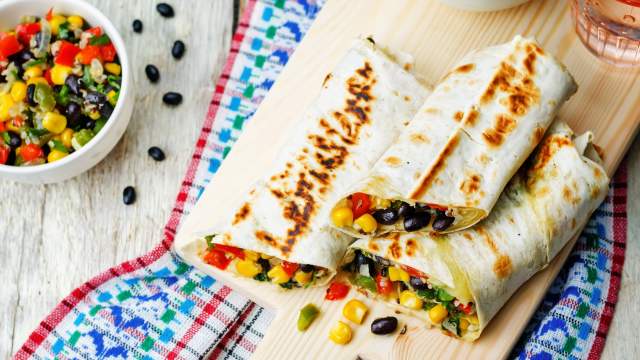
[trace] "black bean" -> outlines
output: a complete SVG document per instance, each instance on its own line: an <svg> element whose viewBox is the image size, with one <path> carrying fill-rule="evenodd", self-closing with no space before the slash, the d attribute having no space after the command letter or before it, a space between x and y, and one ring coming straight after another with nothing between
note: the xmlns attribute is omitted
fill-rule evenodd
<svg viewBox="0 0 640 360"><path fill-rule="evenodd" d="M19 135L16 134L12 132L7 132L10 138L9 143L8 145L13 149L14 149L20 146L22 141Z"/></svg>
<svg viewBox="0 0 640 360"><path fill-rule="evenodd" d="M376 220L379 223L385 225L391 225L396 223L399 218L399 216L396 210L389 208L387 209L382 209L374 211L373 216Z"/></svg>
<svg viewBox="0 0 640 360"><path fill-rule="evenodd" d="M156 7L157 11L159 12L161 16L168 18L172 18L174 15L174 11L172 7L169 4L165 3L159 3Z"/></svg>
<svg viewBox="0 0 640 360"><path fill-rule="evenodd" d="M109 119L114 109L112 105L110 103L106 102L99 106L99 111L101 116L105 119Z"/></svg>
<svg viewBox="0 0 640 360"><path fill-rule="evenodd" d="M79 121L79 125L86 129L93 129L94 125L95 125L95 121L89 117L85 115L82 115Z"/></svg>
<svg viewBox="0 0 640 360"><path fill-rule="evenodd" d="M453 222L455 221L455 217L451 217L446 215L443 211L438 211L435 219L432 226L434 230L439 231L443 231L450 227Z"/></svg>
<svg viewBox="0 0 640 360"><path fill-rule="evenodd" d="M263 272L267 272L270 270L271 266L271 265L268 259L260 258L256 261L261 265Z"/></svg>
<svg viewBox="0 0 640 360"><path fill-rule="evenodd" d="M165 104L173 106L176 106L182 103L182 96L180 93L174 92L168 92L164 94L162 99Z"/></svg>
<svg viewBox="0 0 640 360"><path fill-rule="evenodd" d="M150 82L155 83L159 80L160 76L160 73L158 69L155 65L150 64L145 67L145 71L146 75Z"/></svg>
<svg viewBox="0 0 640 360"><path fill-rule="evenodd" d="M80 122L81 116L82 116L81 109L80 105L74 102L69 102L66 107L65 110L65 115L69 123L69 127L73 127L77 126Z"/></svg>
<svg viewBox="0 0 640 360"><path fill-rule="evenodd" d="M397 328L398 324L398 319L392 316L380 318L374 320L371 325L371 332L378 335L381 335L393 333Z"/></svg>
<svg viewBox="0 0 640 360"><path fill-rule="evenodd" d="M402 202L402 203L398 208L398 215L404 217L413 213L414 212L414 208L410 205L406 203Z"/></svg>
<svg viewBox="0 0 640 360"><path fill-rule="evenodd" d="M143 24L141 20L137 19L135 19L132 24L133 30L136 33L141 33L143 29Z"/></svg>
<svg viewBox="0 0 640 360"><path fill-rule="evenodd" d="M315 266L308 264L302 264L300 268L303 272L307 273L312 272L315 268Z"/></svg>
<svg viewBox="0 0 640 360"><path fill-rule="evenodd" d="M29 49L25 49L23 50L10 56L9 55L9 60L16 63L16 66L21 67L25 63L30 60L34 58L34 56Z"/></svg>
<svg viewBox="0 0 640 360"><path fill-rule="evenodd" d="M80 79L77 75L69 74L65 80L65 84L69 89L72 94L76 95L80 95Z"/></svg>
<svg viewBox="0 0 640 360"><path fill-rule="evenodd" d="M36 106L37 104L34 97L35 93L35 84L29 84L27 87L27 103L31 106Z"/></svg>
<svg viewBox="0 0 640 360"><path fill-rule="evenodd" d="M368 262L369 276L375 278L377 274L375 263L372 259L368 258L367 257Z"/></svg>
<svg viewBox="0 0 640 360"><path fill-rule="evenodd" d="M412 214L405 217L404 220L404 229L409 232L419 230L425 227L429 224L430 216L429 212L424 212L416 212Z"/></svg>
<svg viewBox="0 0 640 360"><path fill-rule="evenodd" d="M125 205L130 205L134 203L136 199L136 195L134 187L130 186L127 186L123 191L123 201Z"/></svg>
<svg viewBox="0 0 640 360"><path fill-rule="evenodd" d="M416 210L421 211L427 211L431 208L426 204L424 204L416 203L414 207L415 207Z"/></svg>
<svg viewBox="0 0 640 360"><path fill-rule="evenodd" d="M165 159L165 155L164 153L159 147L153 146L148 149L148 155L156 161L162 161Z"/></svg>
<svg viewBox="0 0 640 360"><path fill-rule="evenodd" d="M385 267L382 267L380 272L381 276L386 277L388 277L388 267L384 266Z"/></svg>
<svg viewBox="0 0 640 360"><path fill-rule="evenodd" d="M175 41L172 47L171 53L174 58L177 59L181 59L184 54L185 50L185 45L183 41L178 40L176 41Z"/></svg>
<svg viewBox="0 0 640 360"><path fill-rule="evenodd" d="M9 153L9 155L6 162L5 161L5 165L14 165L16 160L16 154L15 150L11 150Z"/></svg>
<svg viewBox="0 0 640 360"><path fill-rule="evenodd" d="M42 37L42 33L41 31L37 33L36 33L34 37L35 41L35 48L38 48L40 44Z"/></svg>
<svg viewBox="0 0 640 360"><path fill-rule="evenodd" d="M85 97L85 101L86 101L91 104L100 105L105 103L106 101L106 96L103 94L99 92L95 91L90 91Z"/></svg>
<svg viewBox="0 0 640 360"><path fill-rule="evenodd" d="M428 284L421 279L417 277L411 276L410 279L410 284L414 290L424 290L428 289Z"/></svg>
<svg viewBox="0 0 640 360"><path fill-rule="evenodd" d="M45 159L48 156L51 151L51 150L48 144L46 144L41 147L41 148L43 152Z"/></svg>

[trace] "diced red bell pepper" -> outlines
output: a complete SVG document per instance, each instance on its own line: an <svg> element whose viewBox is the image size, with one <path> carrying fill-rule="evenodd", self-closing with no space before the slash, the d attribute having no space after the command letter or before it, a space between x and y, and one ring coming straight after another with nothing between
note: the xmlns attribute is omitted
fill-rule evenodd
<svg viewBox="0 0 640 360"><path fill-rule="evenodd" d="M4 60L10 56L18 52L22 49L22 46L17 39L16 35L10 35L5 33L5 34L0 35L0 58Z"/></svg>
<svg viewBox="0 0 640 360"><path fill-rule="evenodd" d="M78 53L80 63L84 65L86 65L90 64L92 60L96 58L100 60L101 56L101 52L99 47L98 46L90 45L85 45L87 46Z"/></svg>
<svg viewBox="0 0 640 360"><path fill-rule="evenodd" d="M233 257L236 257L241 259L244 260L245 256L244 251L241 249L233 246L229 246L225 245L215 244L214 248L220 251L233 255Z"/></svg>
<svg viewBox="0 0 640 360"><path fill-rule="evenodd" d="M21 147L20 150L20 155L24 161L28 162L42 157L44 156L44 154L41 148L37 145L32 143L33 144L28 144Z"/></svg>
<svg viewBox="0 0 640 360"><path fill-rule="evenodd" d="M0 121L0 132L6 131L6 129L7 129L4 121Z"/></svg>
<svg viewBox="0 0 640 360"><path fill-rule="evenodd" d="M47 68L44 73L44 77L47 81L50 86L52 86L54 85L52 81L51 74L51 68Z"/></svg>
<svg viewBox="0 0 640 360"><path fill-rule="evenodd" d="M16 33L21 43L27 45L30 43L31 38L41 30L41 26L39 22L35 22L33 23L21 24L16 27Z"/></svg>
<svg viewBox="0 0 640 360"><path fill-rule="evenodd" d="M50 8L46 14L45 18L48 22L49 21L52 19L53 15L53 8Z"/></svg>
<svg viewBox="0 0 640 360"><path fill-rule="evenodd" d="M101 55L103 61L108 62L114 61L115 58L117 53L113 43L108 44L100 47Z"/></svg>
<svg viewBox="0 0 640 360"><path fill-rule="evenodd" d="M95 36L99 36L102 35L102 28L98 26L94 27L93 27L85 31Z"/></svg>
<svg viewBox="0 0 640 360"><path fill-rule="evenodd" d="M467 315L469 315L473 313L473 303L463 304L462 303L458 305L458 309L460 310Z"/></svg>
<svg viewBox="0 0 640 360"><path fill-rule="evenodd" d="M376 277L376 285L378 293L385 295L390 294L393 290L393 282L387 277L385 277L380 274L379 273Z"/></svg>
<svg viewBox="0 0 640 360"><path fill-rule="evenodd" d="M424 273L414 268L407 266L403 266L403 269L411 276L425 279L429 277Z"/></svg>
<svg viewBox="0 0 640 360"><path fill-rule="evenodd" d="M61 41L61 44L58 53L53 61L57 64L72 67L74 63L75 57L81 50L79 47L67 41Z"/></svg>
<svg viewBox="0 0 640 360"><path fill-rule="evenodd" d="M430 206L428 207L436 210L445 211L449 210L448 209L448 207L440 205L435 204L431 204L427 203L427 206Z"/></svg>
<svg viewBox="0 0 640 360"><path fill-rule="evenodd" d="M347 295L350 289L349 285L337 281L332 282L326 291L325 298L327 300L339 300L344 299Z"/></svg>
<svg viewBox="0 0 640 360"><path fill-rule="evenodd" d="M222 270L226 269L231 261L231 259L227 258L226 254L223 252L214 248L209 250L204 256L203 260L208 264L212 265Z"/></svg>
<svg viewBox="0 0 640 360"><path fill-rule="evenodd" d="M0 164L6 164L7 161L11 151L11 149L8 145L0 144Z"/></svg>
<svg viewBox="0 0 640 360"><path fill-rule="evenodd" d="M287 261L283 261L281 265L283 269L289 276L293 276L299 267L299 264L295 263L292 263Z"/></svg>
<svg viewBox="0 0 640 360"><path fill-rule="evenodd" d="M351 195L351 199L352 203L352 207L353 217L355 219L359 218L362 215L368 212L371 207L371 201L369 195L364 193L358 192Z"/></svg>

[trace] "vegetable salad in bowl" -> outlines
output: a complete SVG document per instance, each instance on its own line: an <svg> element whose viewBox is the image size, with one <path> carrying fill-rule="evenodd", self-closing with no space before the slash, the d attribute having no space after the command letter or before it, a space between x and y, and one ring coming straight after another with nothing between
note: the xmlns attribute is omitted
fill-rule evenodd
<svg viewBox="0 0 640 360"><path fill-rule="evenodd" d="M121 66L115 46L100 26L91 26L83 17L72 14L59 14L50 10L45 17L24 16L16 27L0 34L0 164L18 166L35 165L54 162L63 158L84 146L104 127L117 103L121 86Z"/></svg>

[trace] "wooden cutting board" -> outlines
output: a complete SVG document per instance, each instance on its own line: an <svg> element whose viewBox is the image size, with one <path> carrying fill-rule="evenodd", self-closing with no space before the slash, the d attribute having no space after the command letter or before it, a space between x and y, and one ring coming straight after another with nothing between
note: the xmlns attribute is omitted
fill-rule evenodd
<svg viewBox="0 0 640 360"><path fill-rule="evenodd" d="M535 36L546 50L556 55L569 69L579 83L579 90L563 108L559 116L578 132L592 130L596 136L596 142L605 149L606 170L612 174L622 158L640 123L640 84L638 71L616 68L599 61L588 52L574 33L568 1L535 1L507 11L488 13L473 13L456 10L434 1L419 0L413 1L329 0L281 75L178 233L176 243L178 247L190 238L193 233L210 226L214 220L264 172L280 147L285 143L288 133L297 117L316 96L323 78L334 66L357 35L373 35L377 42L393 49L409 52L416 57L416 71L433 85L457 61L470 50L508 41L516 34ZM359 297L372 309L363 325L351 324L355 334L352 342L345 346L334 345L327 337L329 330L341 317L342 302L323 301L324 288L285 292L275 287L249 280L236 278L208 267L208 273L275 312L275 317L253 357L268 359L291 359L316 358L355 359L358 355L364 359L473 358L497 359L506 357L566 258L571 246L567 246L550 267L533 278L518 291L490 324L479 340L474 343L467 343L445 336L437 330L424 328L419 321L400 315L401 327L407 323L407 333L375 337L368 328L375 317L393 315L392 310L352 291L348 298ZM298 332L295 325L299 309L311 301L321 308L321 315L306 333Z"/></svg>

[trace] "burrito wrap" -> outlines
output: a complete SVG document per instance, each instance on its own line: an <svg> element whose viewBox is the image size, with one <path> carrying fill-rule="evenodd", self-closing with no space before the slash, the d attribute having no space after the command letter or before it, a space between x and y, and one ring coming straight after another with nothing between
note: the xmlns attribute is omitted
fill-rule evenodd
<svg viewBox="0 0 640 360"><path fill-rule="evenodd" d="M488 215L504 187L539 142L561 106L576 90L576 84L564 66L540 48L535 41L518 37L508 43L476 51L463 58L458 64L436 87L416 116L363 180L351 187L347 194L362 192L378 198L433 205L437 208L454 209L456 220L445 232L451 232L471 226ZM401 220L394 225L379 227L374 235L392 231L404 231ZM339 227L340 230L358 238L367 235L348 227ZM424 231L432 230L425 226Z"/></svg>
<svg viewBox="0 0 640 360"><path fill-rule="evenodd" d="M381 238L360 239L351 246L345 257L345 263L351 257L354 250L358 249L416 269L428 275L430 282L444 288L463 303L474 302L480 324L475 331L463 335L462 339L475 340L488 323L519 287L536 273L546 267L581 227L605 197L609 180L596 153L590 144L592 135L588 132L574 139L571 129L565 123L557 123L552 127L535 154L525 166L526 172L519 172L507 186L489 217L474 227L446 235L431 233L390 233ZM399 309L408 310L393 303ZM418 315L421 311L411 311Z"/></svg>
<svg viewBox="0 0 640 360"><path fill-rule="evenodd" d="M328 269L327 274L316 285L327 282L336 271L337 265L352 239L331 229L326 222L332 202L347 186L363 176L413 116L424 101L428 91L413 75L405 70L411 64L400 65L367 38L356 42L339 63L333 72L326 76L319 94L301 117L287 144L279 153L268 173L229 210L229 218L223 219L206 231L202 232L186 251L201 253L206 251L207 245L201 235L213 235L211 242L250 250L299 264L309 264Z"/></svg>

